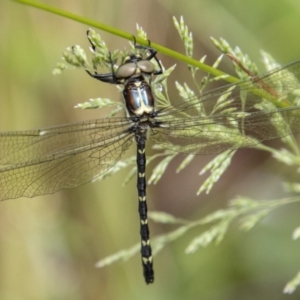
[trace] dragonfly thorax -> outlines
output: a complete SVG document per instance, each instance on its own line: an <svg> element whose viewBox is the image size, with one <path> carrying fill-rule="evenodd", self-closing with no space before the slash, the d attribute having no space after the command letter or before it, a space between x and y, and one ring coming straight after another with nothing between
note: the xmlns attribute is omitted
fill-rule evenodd
<svg viewBox="0 0 300 300"><path fill-rule="evenodd" d="M152 92L151 87L145 80L137 80L135 81L130 81L124 86L123 95L125 104L128 112L130 116L139 116L146 115L150 114L154 112L154 97Z"/></svg>
<svg viewBox="0 0 300 300"><path fill-rule="evenodd" d="M123 95L126 107L128 112L130 116L140 116L149 114L153 113L154 109L154 99L151 88L151 77L155 70L154 64L150 60L144 59L139 55L133 54L127 57L126 57L122 65L121 64L116 72L116 77L118 81L123 83L124 87L123 91Z"/></svg>

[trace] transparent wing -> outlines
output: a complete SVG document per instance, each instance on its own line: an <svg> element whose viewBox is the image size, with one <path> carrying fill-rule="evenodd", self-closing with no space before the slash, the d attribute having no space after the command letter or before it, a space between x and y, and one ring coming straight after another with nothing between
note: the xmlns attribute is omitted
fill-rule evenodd
<svg viewBox="0 0 300 300"><path fill-rule="evenodd" d="M177 120L166 122L163 127L152 129L151 140L165 148L181 153L204 154L219 153L231 149L237 149L243 147L249 147L254 146L262 141L286 136L293 133L300 132L300 108L291 108L289 109L282 109L271 112L259 112L251 113L242 119L219 117L206 117L193 118L182 120Z"/></svg>
<svg viewBox="0 0 300 300"><path fill-rule="evenodd" d="M108 170L119 160L121 156L129 147L133 143L132 135L128 130L132 122L125 118L115 118L113 119L103 119L30 131L8 132L0 133L0 200L11 199L21 197L32 197L55 192L62 189L75 187L90 181L94 179Z"/></svg>
<svg viewBox="0 0 300 300"><path fill-rule="evenodd" d="M262 141L286 136L300 131L300 107L297 106L299 99L293 95L296 90L300 89L300 60L275 70L259 79L244 81L234 85L229 85L186 100L178 105L160 110L156 119L160 122L160 127L152 129L151 139L164 147L178 152L200 154L218 153L226 150L252 146ZM279 109L272 103L288 102L293 106Z"/></svg>

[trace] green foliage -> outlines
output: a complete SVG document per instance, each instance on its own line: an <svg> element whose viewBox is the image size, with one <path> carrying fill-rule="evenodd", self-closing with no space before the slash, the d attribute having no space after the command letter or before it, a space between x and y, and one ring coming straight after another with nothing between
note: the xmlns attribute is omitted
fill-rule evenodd
<svg viewBox="0 0 300 300"><path fill-rule="evenodd" d="M292 203L300 201L300 196L290 198L260 201L244 197L239 197L230 201L227 207L216 211L196 221L183 220L162 212L149 212L149 218L158 223L177 225L176 229L168 233L152 239L153 252L156 253L163 249L166 245L179 239L189 230L195 227L199 228L199 234L193 238L187 247L185 252L189 254L193 253L201 247L206 247L213 243L217 244L222 241L233 223L238 223L240 230L247 231L258 225L262 220L276 209ZM63 54L65 64L59 63L53 71L56 75L70 66L87 70L101 72L106 68L111 69L111 63L115 70L129 52L140 51L131 44L128 52L115 51L111 53L102 39L94 30L90 29L88 35L95 49L91 49L92 60L92 69L87 61L85 51L78 46L69 47ZM225 39L218 40L211 38L214 45L223 53L214 63L213 68L217 68L224 54L233 60L236 73L241 80L257 75L257 68L250 58L237 47L233 49ZM209 172L209 176L199 187L197 194L204 192L209 193L214 185L227 170L236 151L235 148L223 152L201 169L200 175ZM292 136L281 138L286 148L279 150L265 146L254 140L249 144L254 148L272 153L273 159L292 167L300 165L299 150ZM205 87L211 82L227 78L230 75L224 74L211 78L210 74L205 75L200 81L195 77L199 69L192 64L188 64L195 89L184 83L175 82L178 93L182 100L187 102L196 95L202 94ZM164 150L147 158L147 165L151 164L157 158L161 158L154 168L148 183L156 184L161 178L171 162L178 154L168 150ZM229 86L226 93L222 93L213 106L210 113L218 114L225 116L230 113L235 115L242 122L247 113L242 111L237 112L230 105L233 101L231 97L235 86ZM161 75L156 77L152 84L159 107L167 107L172 106L167 90L167 79L176 66L172 66ZM193 57L193 38L182 18L178 21L175 17L174 24L184 45L187 57ZM138 253L140 246L137 244L132 247L107 257L97 263L97 267L102 267L120 260L126 260ZM99 179L103 179L128 166L132 168L125 180L125 185L135 174L135 157L130 158L119 162L108 172ZM82 108L96 108L117 105L117 109L107 116L115 115L122 107L115 102L107 99L99 98L76 106ZM268 53L262 52L262 58L267 70L279 66ZM292 293L300 283L300 272L284 289L284 293ZM300 187L298 183L286 182L282 186L288 191L299 195ZM178 165L177 172L183 171L193 160L195 155L190 154ZM271 97L267 97L261 103L257 104L256 109L263 109L270 106L275 108L277 104L266 101ZM219 142L225 139L222 128L212 124L212 131L215 135L219 134ZM202 102L197 108L198 117L206 116L206 112ZM137 25L137 37L147 40L147 34ZM300 235L298 227L294 232L293 238L298 239ZM161 147L156 145L154 149L161 151ZM178 111L179 116L186 113ZM204 62L205 56L198 61ZM241 98L247 101L245 94Z"/></svg>
<svg viewBox="0 0 300 300"><path fill-rule="evenodd" d="M284 293L288 294L292 294L300 284L300 272L298 272L296 276L290 281L287 283L284 289Z"/></svg>
<svg viewBox="0 0 300 300"><path fill-rule="evenodd" d="M267 216L275 209L295 202L299 202L299 198L282 199L269 201L256 201L252 199L243 197L239 197L229 202L228 208L215 211L201 219L196 221L190 221L177 218L164 212L149 212L149 218L158 223L165 224L178 225L179 227L167 234L156 237L152 239L153 253L156 254L168 244L177 240L190 230L196 227L210 227L194 238L185 249L185 254L191 254L198 250L201 247L206 247L213 243L217 244L221 242L228 230L229 226L235 222L238 222L241 230L247 231L251 229ZM108 265L118 260L125 261L139 252L139 243L128 249L120 251L99 261L96 266L101 267Z"/></svg>

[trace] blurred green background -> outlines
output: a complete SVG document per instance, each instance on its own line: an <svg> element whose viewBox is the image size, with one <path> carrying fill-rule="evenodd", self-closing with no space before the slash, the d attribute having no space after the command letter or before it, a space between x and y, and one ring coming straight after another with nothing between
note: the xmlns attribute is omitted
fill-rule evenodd
<svg viewBox="0 0 300 300"><path fill-rule="evenodd" d="M139 242L137 203L135 181L122 188L125 170L102 182L91 183L74 189L31 199L24 198L0 203L0 300L81 299L175 299L241 300L254 299L300 299L299 290L290 296L282 294L283 286L299 271L299 242L292 241L291 235L294 228L300 224L296 204L276 211L250 232L244 233L232 226L225 240L218 247L212 246L200 250L192 255L185 255L184 250L192 238L201 232L196 229L166 248L155 257L155 284L148 286L143 281L140 259L138 255L126 262L118 263L98 270L94 266L99 259ZM92 80L81 70L67 71L57 77L50 73L60 59L62 51L68 46L78 44L88 49L86 34L87 26L73 21L6 0L0 1L0 98L1 108L0 131L31 129L101 117L101 111L84 111L73 108L76 104L99 96L115 99L120 96L114 87ZM113 0L76 0L62 1L51 0L43 2L133 33L137 22L146 30L150 39L182 53L183 47L173 26L172 16L183 16L193 34L195 42L194 58L198 59L207 53L210 64L220 55L210 42L209 37L223 37L234 46L238 45L262 68L259 51L263 49L270 53L282 64L300 58L300 1L265 1L201 0L197 1L165 0L155 1ZM209 194L196 197L196 191L205 178L198 176L198 172L213 156L198 157L190 167L180 174L174 173L180 160L172 164L158 185L148 187L149 210L161 210L182 218L195 220L221 207L238 194L260 199L276 199L283 195L281 187L282 181L293 178L290 169L271 160L269 154L249 149L238 151L231 166ZM173 79L186 82L186 66L167 57L159 56L166 67L179 63ZM122 48L128 45L125 40L100 32L111 49ZM167 232L174 228L150 223L152 237ZM219 68L233 74L231 62L225 59ZM268 144L280 147L280 140Z"/></svg>

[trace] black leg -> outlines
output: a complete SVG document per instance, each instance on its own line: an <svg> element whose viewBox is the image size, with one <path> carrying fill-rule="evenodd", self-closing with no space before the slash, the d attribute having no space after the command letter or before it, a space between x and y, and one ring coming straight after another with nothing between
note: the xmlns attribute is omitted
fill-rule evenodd
<svg viewBox="0 0 300 300"><path fill-rule="evenodd" d="M138 45L136 43L135 35L134 37L133 35L134 45L136 49L142 49L147 50L151 53L150 54L145 60L149 60L149 61L154 58L157 63L159 67L159 69L154 71L153 74L154 75L159 75L163 73L163 69L160 62L156 56L157 52L154 48L151 47L151 42L148 38L148 46Z"/></svg>
<svg viewBox="0 0 300 300"><path fill-rule="evenodd" d="M92 42L89 36L89 34L90 30L87 30L86 35L87 33L87 37L90 43L93 50L95 51L96 47L95 46Z"/></svg>
<svg viewBox="0 0 300 300"><path fill-rule="evenodd" d="M103 82L114 84L118 84L121 83L117 79L114 71L112 58L111 57L111 53L109 52L110 61L111 69L111 73L102 74L98 74L97 71L94 65L94 73L92 73L88 70L85 71L92 77ZM89 29L87 32L87 36L93 50L95 51L96 47L95 46L92 42L89 36Z"/></svg>

